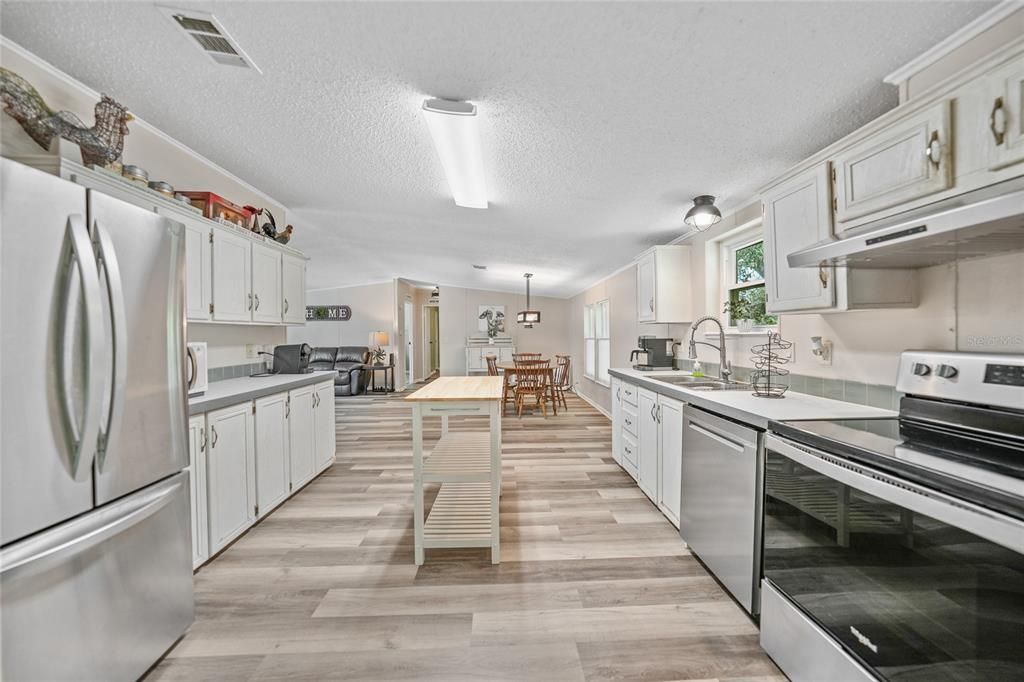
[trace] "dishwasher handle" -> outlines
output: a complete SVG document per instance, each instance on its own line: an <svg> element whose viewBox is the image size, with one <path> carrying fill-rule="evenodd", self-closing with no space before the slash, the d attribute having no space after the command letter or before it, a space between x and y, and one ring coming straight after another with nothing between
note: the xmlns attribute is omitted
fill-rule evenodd
<svg viewBox="0 0 1024 682"><path fill-rule="evenodd" d="M690 421L688 425L690 429L699 433L704 436L712 439L729 448L741 453L745 452L745 447L743 443L739 443L696 422Z"/></svg>

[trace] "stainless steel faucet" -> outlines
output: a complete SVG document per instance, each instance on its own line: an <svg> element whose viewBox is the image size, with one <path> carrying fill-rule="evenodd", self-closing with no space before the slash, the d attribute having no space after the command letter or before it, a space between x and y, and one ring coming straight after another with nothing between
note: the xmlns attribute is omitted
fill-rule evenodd
<svg viewBox="0 0 1024 682"><path fill-rule="evenodd" d="M696 345L699 344L708 346L714 348L719 351L720 355L719 372L719 378L726 382L730 381L730 377L732 373L730 364L726 357L726 350L724 329L720 321L715 316L703 316L692 323L689 343L689 348L688 357L693 360L697 359ZM708 321L713 322L718 326L719 332L719 346L713 344L701 341L696 341L694 337L700 325Z"/></svg>

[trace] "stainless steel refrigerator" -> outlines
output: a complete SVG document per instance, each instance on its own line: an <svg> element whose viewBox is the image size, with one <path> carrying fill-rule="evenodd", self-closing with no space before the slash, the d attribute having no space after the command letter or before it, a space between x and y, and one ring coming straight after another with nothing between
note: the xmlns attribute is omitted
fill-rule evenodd
<svg viewBox="0 0 1024 682"><path fill-rule="evenodd" d="M187 424L183 291L184 245L182 224L4 158L0 167L0 375L0 677L7 680L128 680L138 678L172 646L194 619L186 440Z"/></svg>

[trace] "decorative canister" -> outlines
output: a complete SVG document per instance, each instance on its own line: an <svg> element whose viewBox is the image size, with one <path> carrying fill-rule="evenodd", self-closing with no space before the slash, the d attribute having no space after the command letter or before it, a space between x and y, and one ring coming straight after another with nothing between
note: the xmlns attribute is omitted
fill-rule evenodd
<svg viewBox="0 0 1024 682"><path fill-rule="evenodd" d="M138 166L129 164L122 167L122 176L131 181L139 184L145 187L148 187L148 172L144 169Z"/></svg>
<svg viewBox="0 0 1024 682"><path fill-rule="evenodd" d="M152 181L148 183L148 187L156 191L169 198L174 198L175 194L173 186L164 181Z"/></svg>

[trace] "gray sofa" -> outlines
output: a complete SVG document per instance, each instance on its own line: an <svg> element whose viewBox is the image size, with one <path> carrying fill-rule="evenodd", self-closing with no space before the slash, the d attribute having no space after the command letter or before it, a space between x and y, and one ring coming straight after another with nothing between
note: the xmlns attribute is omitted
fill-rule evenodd
<svg viewBox="0 0 1024 682"><path fill-rule="evenodd" d="M337 372L335 379L335 396L350 396L359 395L366 391L369 379L369 373L366 368L369 361L370 351L368 347L362 346L343 346L339 347L314 347L310 360L310 367L315 370L333 370Z"/></svg>

